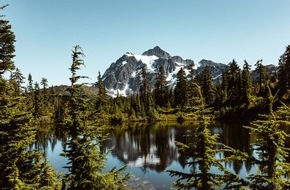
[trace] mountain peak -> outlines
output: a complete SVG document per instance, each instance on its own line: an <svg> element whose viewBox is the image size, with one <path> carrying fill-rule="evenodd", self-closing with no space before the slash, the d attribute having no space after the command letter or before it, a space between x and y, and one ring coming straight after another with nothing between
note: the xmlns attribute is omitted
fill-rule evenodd
<svg viewBox="0 0 290 190"><path fill-rule="evenodd" d="M156 56L159 58L168 59L172 58L171 57L171 55L163 50L158 46L156 46L152 49L150 49L144 52L142 55L151 56L155 55Z"/></svg>

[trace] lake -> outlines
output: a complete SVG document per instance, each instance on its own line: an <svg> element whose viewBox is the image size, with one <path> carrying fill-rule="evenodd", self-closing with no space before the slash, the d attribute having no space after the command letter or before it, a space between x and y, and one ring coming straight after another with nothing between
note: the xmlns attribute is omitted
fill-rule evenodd
<svg viewBox="0 0 290 190"><path fill-rule="evenodd" d="M150 125L146 124L134 123L127 126L116 126L110 133L107 141L103 143L102 149L107 150L113 147L113 150L108 154L107 159L106 170L113 168L115 166L120 167L127 164L127 171L131 172L136 183L140 183L156 189L169 189L176 179L169 176L168 170L189 171L189 168L185 165L187 157L186 153L181 153L176 145L176 140L185 144L194 140L185 135L194 131L196 127L193 123L184 124L172 123L168 124L162 123L158 123ZM65 142L68 137L66 132L56 131L51 127L43 127L36 136L37 140L35 144L35 148L43 150L50 162L57 171L65 173L68 171L62 167L67 164L67 159L60 155L65 148ZM231 147L252 154L256 154L251 151L251 144L257 137L250 135L248 129L244 128L242 122L217 122L209 125L209 127L212 133L219 134L219 141ZM237 161L232 163L227 163L226 167L243 178L248 174L256 171L256 167L248 163ZM223 157L225 153L219 153L215 157ZM287 147L290 144L287 140Z"/></svg>

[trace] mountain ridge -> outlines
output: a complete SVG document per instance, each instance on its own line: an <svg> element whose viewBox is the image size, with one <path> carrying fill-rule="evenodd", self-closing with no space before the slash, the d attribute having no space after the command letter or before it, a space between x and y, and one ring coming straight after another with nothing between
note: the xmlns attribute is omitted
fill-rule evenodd
<svg viewBox="0 0 290 190"><path fill-rule="evenodd" d="M151 81L150 85L153 90L155 82L155 72L159 67L163 66L165 71L166 79L171 88L175 87L177 74L180 69L183 68L187 76L192 68L195 72L195 76L204 70L205 67L208 66L211 72L213 79L216 80L221 76L223 70L224 70L229 66L223 63L217 63L211 60L203 59L197 63L190 59L185 59L180 56L176 55L173 56L159 47L158 45L153 48L145 51L140 55L129 52L127 52L110 65L108 69L105 72L102 78L104 84L107 90L108 95L112 97L116 97L118 95L124 96L128 96L135 93L139 91L140 82L141 82L140 72L142 67L146 67L147 74ZM274 71L278 68L273 65L271 65L270 71Z"/></svg>

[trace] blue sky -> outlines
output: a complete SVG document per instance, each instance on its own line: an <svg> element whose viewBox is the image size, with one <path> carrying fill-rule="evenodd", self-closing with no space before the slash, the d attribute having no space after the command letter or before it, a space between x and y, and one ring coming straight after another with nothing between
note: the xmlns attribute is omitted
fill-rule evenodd
<svg viewBox="0 0 290 190"><path fill-rule="evenodd" d="M16 37L16 56L14 60L17 67L21 70L26 78L30 72L34 80L39 82L42 77L47 78L49 85L69 84L71 53L73 46L80 45L86 55L84 59L86 67L81 70L80 74L86 75L91 78L90 82L96 82L98 70L103 74L107 68L121 56L128 51L139 54L157 45L172 55L178 55L198 62L202 59L207 59L228 64L234 58L241 66L245 58L253 67L257 60L263 59L265 64L277 64L280 56L285 50L286 46L290 44L290 1L286 0L236 0L185 0L181 1L169 0L148 0L144 1L138 0L88 0L84 1L74 0L52 0L48 1L34 0L2 0L1 4L11 4L2 12L10 22Z"/></svg>

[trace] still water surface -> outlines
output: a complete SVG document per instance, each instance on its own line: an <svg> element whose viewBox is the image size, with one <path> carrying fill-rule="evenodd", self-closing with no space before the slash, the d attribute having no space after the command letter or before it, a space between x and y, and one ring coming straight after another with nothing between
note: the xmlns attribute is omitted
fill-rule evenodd
<svg viewBox="0 0 290 190"><path fill-rule="evenodd" d="M107 157L106 170L110 169L115 166L120 167L126 164L129 172L133 174L134 178L140 179L139 181L149 184L157 189L170 189L173 183L176 179L169 176L168 170L189 171L189 168L185 166L187 156L186 153L181 153L176 145L176 141L187 143L194 140L186 137L186 133L194 132L195 124L168 124L158 123L153 125L137 124L132 124L124 129L115 126L116 130L112 130L107 141L103 144L103 149L109 149L115 147ZM256 138L250 135L248 129L242 128L243 124L238 122L228 122L226 123L215 123L210 125L211 133L219 133L219 141L231 147L252 154L256 154L251 152L250 145ZM65 133L54 131L52 129L50 133L46 132L40 133L37 137L38 141L35 145L39 149L43 149L49 160L56 170L64 173L68 172L63 168L67 163L66 158L59 156L66 147L64 142L68 138ZM250 173L254 173L257 167L244 162L233 162L226 165L227 168L243 177ZM219 153L215 157L222 157L224 153Z"/></svg>

